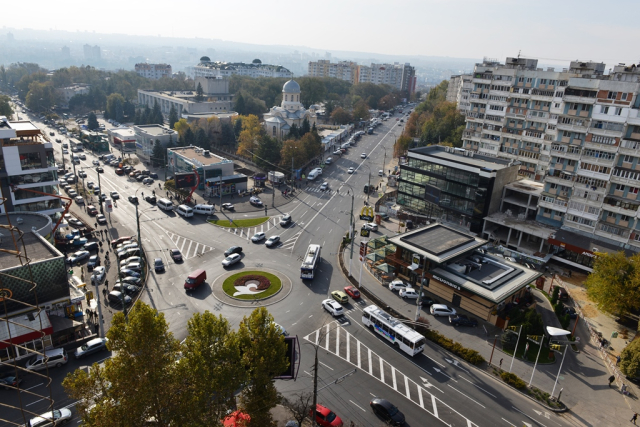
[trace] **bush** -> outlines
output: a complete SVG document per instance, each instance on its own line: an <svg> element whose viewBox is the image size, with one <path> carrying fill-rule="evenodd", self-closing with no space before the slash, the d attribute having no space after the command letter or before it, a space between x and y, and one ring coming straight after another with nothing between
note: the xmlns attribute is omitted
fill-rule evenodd
<svg viewBox="0 0 640 427"><path fill-rule="evenodd" d="M516 388L517 389L523 389L526 387L526 383L516 375L512 373L506 372L504 372L504 371L500 373L501 378L508 384Z"/></svg>
<svg viewBox="0 0 640 427"><path fill-rule="evenodd" d="M568 314L564 314L560 319L561 326L563 329L567 329L569 327L570 321L570 315Z"/></svg>
<svg viewBox="0 0 640 427"><path fill-rule="evenodd" d="M423 333L426 338L453 353L459 356L466 361L474 365L478 365L486 360L475 350L466 348L461 345L461 344L450 339L435 331L427 329L419 326L417 329L420 333Z"/></svg>
<svg viewBox="0 0 640 427"><path fill-rule="evenodd" d="M555 286L552 293L551 300L550 299L552 306L554 306L557 304L559 296L559 287L557 286Z"/></svg>
<svg viewBox="0 0 640 427"><path fill-rule="evenodd" d="M554 310L554 312L558 318L559 319L561 319L562 315L563 315L564 305L560 302L559 302L553 306Z"/></svg>

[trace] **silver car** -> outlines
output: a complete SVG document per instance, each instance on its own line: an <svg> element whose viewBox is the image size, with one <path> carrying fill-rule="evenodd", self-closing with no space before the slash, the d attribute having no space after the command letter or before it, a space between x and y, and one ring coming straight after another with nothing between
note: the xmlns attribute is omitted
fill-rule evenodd
<svg viewBox="0 0 640 427"><path fill-rule="evenodd" d="M107 349L106 344L108 340L107 338L97 338L90 340L86 343L80 347L75 350L74 355L76 359L81 359L81 358L94 353L105 350Z"/></svg>
<svg viewBox="0 0 640 427"><path fill-rule="evenodd" d="M241 256L240 254L236 253L234 253L225 258L222 262L223 267L228 267L240 261L242 257Z"/></svg>

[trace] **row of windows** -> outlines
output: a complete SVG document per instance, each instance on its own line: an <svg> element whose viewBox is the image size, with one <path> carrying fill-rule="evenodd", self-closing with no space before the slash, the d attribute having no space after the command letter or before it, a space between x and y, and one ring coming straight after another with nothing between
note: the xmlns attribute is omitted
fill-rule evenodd
<svg viewBox="0 0 640 427"><path fill-rule="evenodd" d="M410 157L408 160L408 166L417 169L425 171L435 175L439 175L450 181L454 181L473 186L478 186L479 180L479 175L472 173L463 171L445 166L432 163Z"/></svg>

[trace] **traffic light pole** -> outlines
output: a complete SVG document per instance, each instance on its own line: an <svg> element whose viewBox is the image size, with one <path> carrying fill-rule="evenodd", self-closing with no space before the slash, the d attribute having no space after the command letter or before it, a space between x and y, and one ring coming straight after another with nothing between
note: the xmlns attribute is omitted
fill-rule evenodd
<svg viewBox="0 0 640 427"><path fill-rule="evenodd" d="M528 387L531 387L532 382L535 371L539 358L543 344L545 335L542 335L541 338L539 345L539 351L535 361L531 377Z"/></svg>
<svg viewBox="0 0 640 427"><path fill-rule="evenodd" d="M514 352L510 366L509 373L511 373L512 368L517 350L522 330L522 325L520 325L520 330L518 334L518 338L516 344L516 348L515 346Z"/></svg>
<svg viewBox="0 0 640 427"><path fill-rule="evenodd" d="M568 343L565 347L560 367L554 383L554 386L551 395L552 399L553 398L556 386L557 386L558 379L561 372L565 356L566 356L567 349L568 347Z"/></svg>

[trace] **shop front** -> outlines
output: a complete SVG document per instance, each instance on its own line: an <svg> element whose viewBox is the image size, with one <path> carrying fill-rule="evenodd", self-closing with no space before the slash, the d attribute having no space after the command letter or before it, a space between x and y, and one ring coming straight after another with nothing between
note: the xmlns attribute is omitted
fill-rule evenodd
<svg viewBox="0 0 640 427"><path fill-rule="evenodd" d="M580 269L589 273L593 271L593 266L596 252L606 252L613 253L624 249L614 244L595 239L565 230L560 229L550 236L548 241L551 246L552 259L572 267ZM634 253L625 249L625 253L630 256Z"/></svg>
<svg viewBox="0 0 640 427"><path fill-rule="evenodd" d="M205 197L219 197L222 195L238 194L238 192L244 192L247 188L247 176L242 174L235 175L210 178L206 180Z"/></svg>

